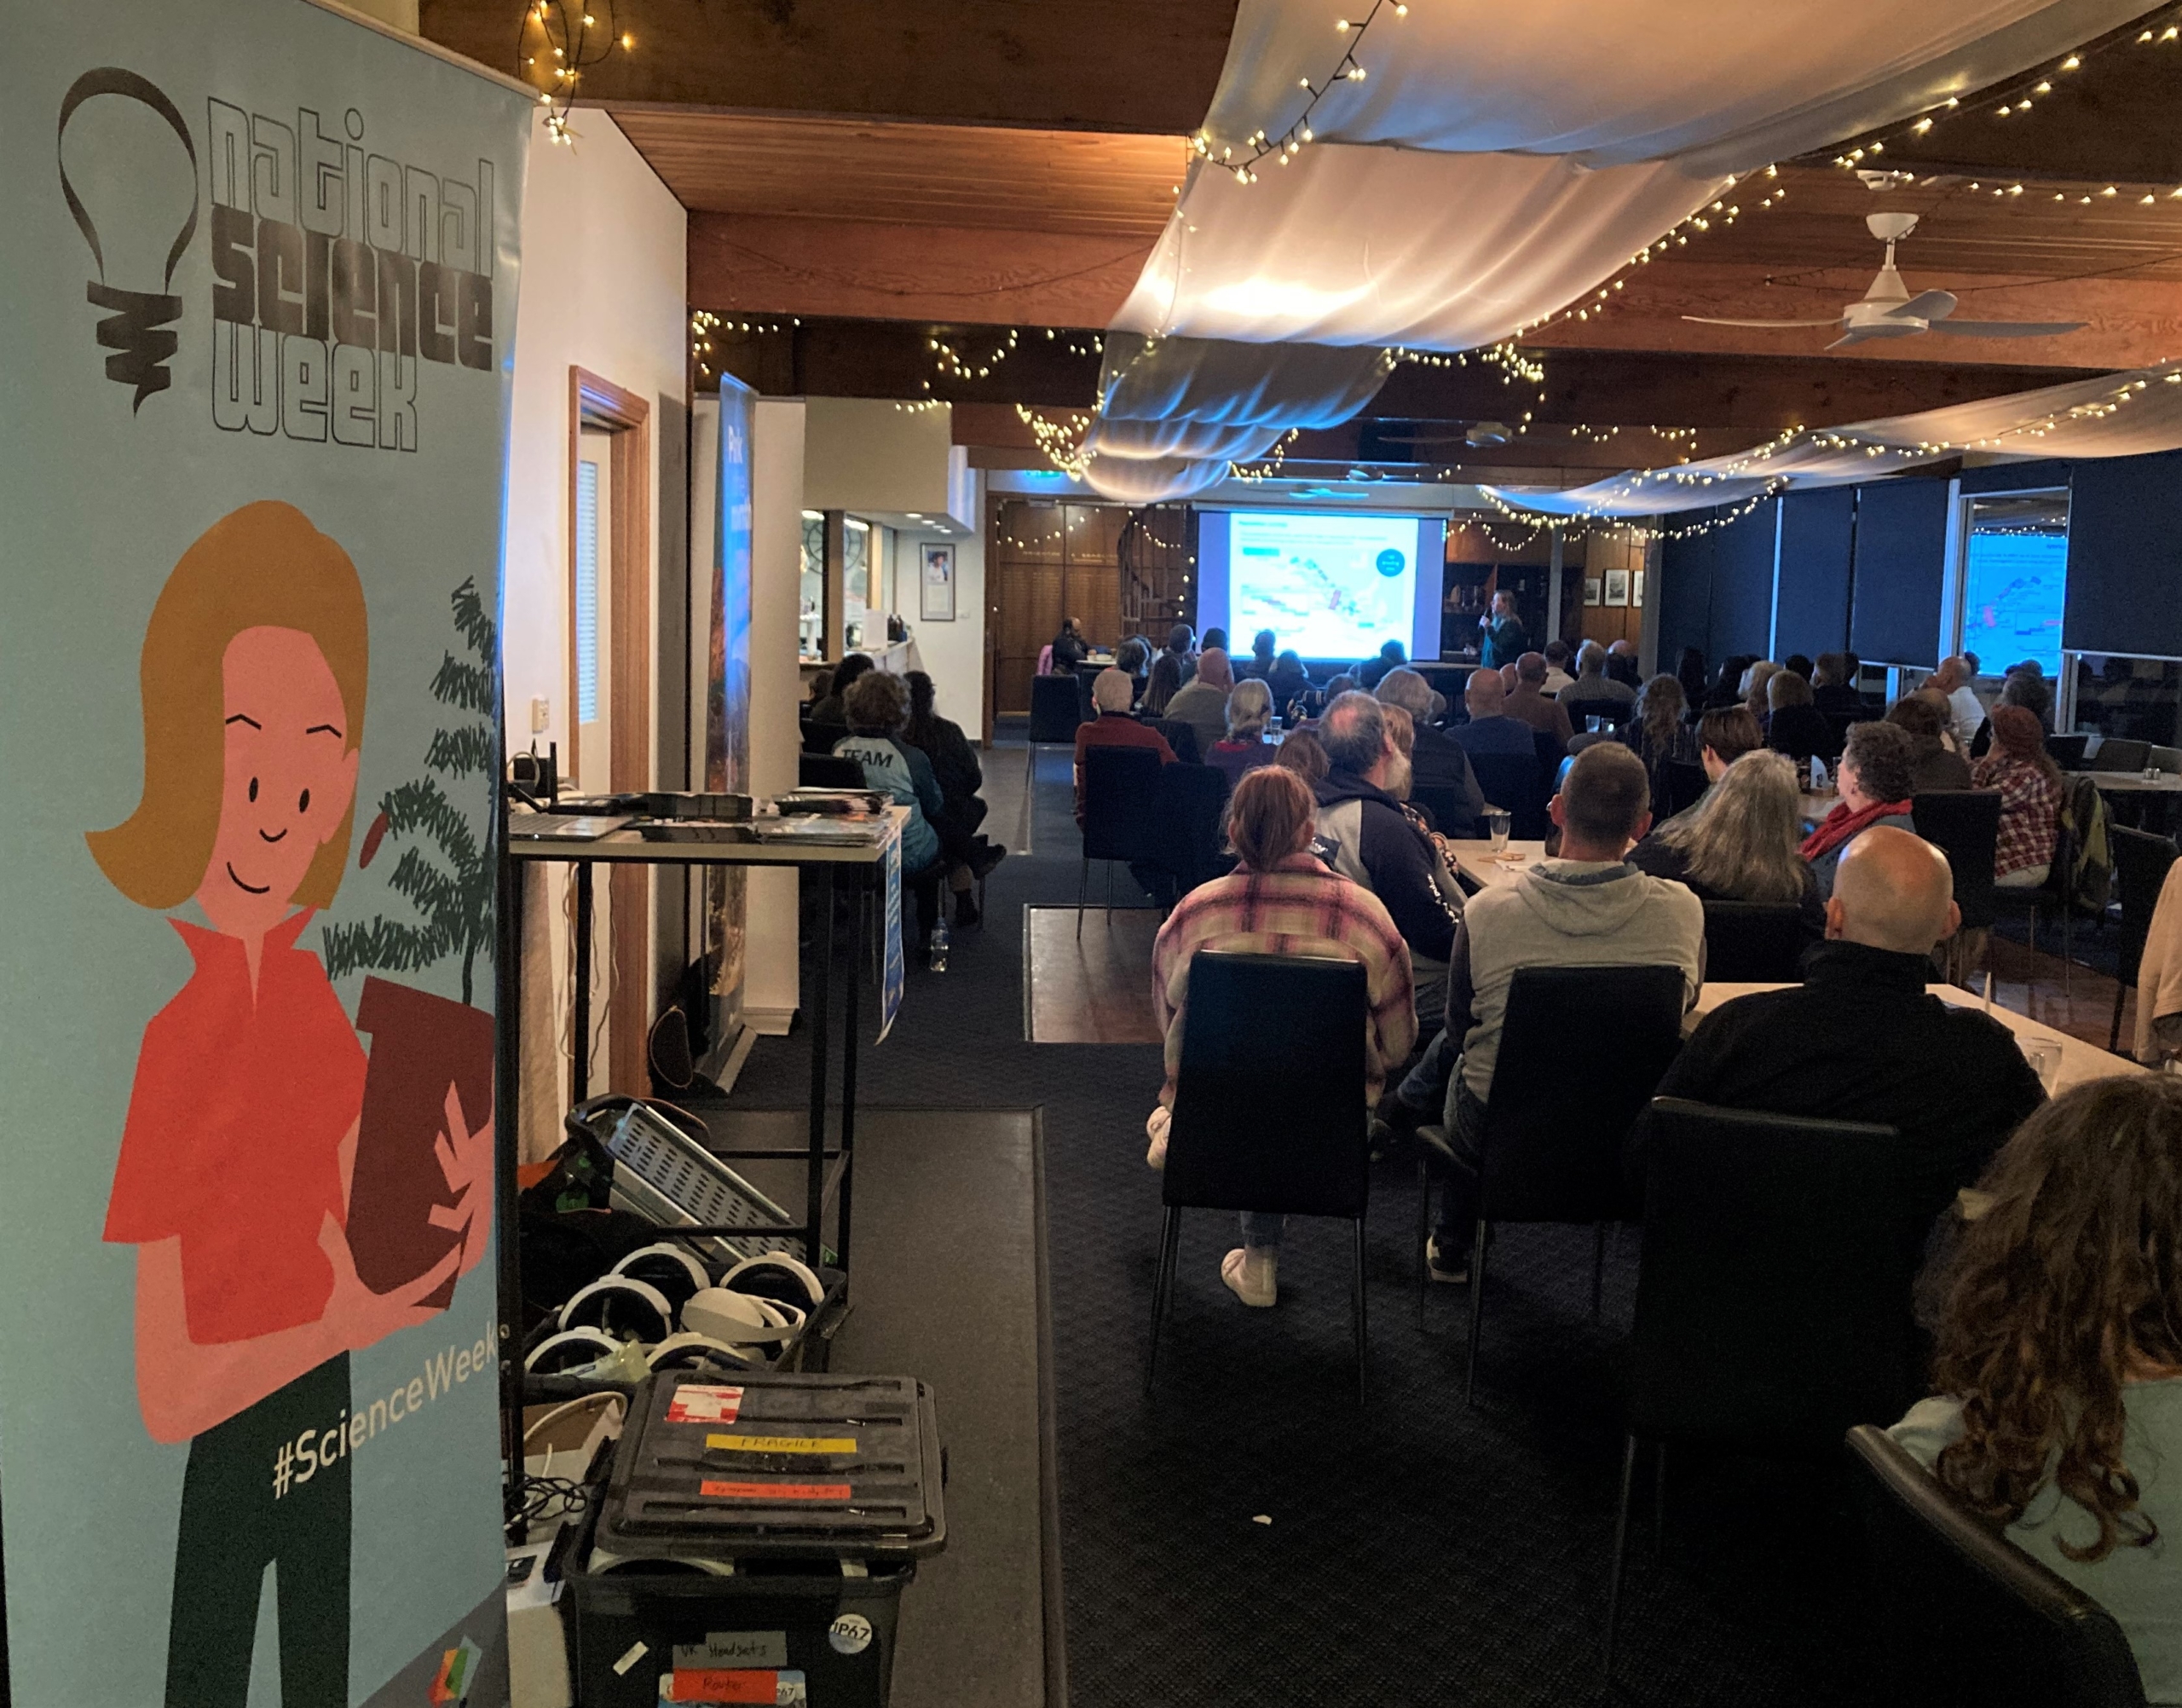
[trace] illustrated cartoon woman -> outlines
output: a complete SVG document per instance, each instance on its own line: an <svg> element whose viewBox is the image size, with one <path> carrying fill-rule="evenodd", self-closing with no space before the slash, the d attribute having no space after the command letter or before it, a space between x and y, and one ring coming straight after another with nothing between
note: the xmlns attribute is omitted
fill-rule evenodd
<svg viewBox="0 0 2182 1708"><path fill-rule="evenodd" d="M349 1252L347 1213L367 1059L317 956L297 943L313 913L332 902L348 857L366 706L368 626L359 576L343 550L290 505L260 501L223 516L183 553L153 607L141 656L145 773L141 805L124 824L86 838L98 865L123 895L162 912L194 899L205 924L170 920L194 959L192 977L145 1028L103 1238L136 1247L136 1357L140 1411L153 1440L189 1445L176 1554L165 1700L172 1708L243 1708L265 1565L275 1561L285 1708L348 1708L350 1593L349 1353L435 1313L420 1301L482 1254L484 1240L465 1238L430 1271L385 1295L363 1286ZM490 1126L469 1134L452 1116L441 1164L462 1196L451 1227L490 1211Z"/></svg>

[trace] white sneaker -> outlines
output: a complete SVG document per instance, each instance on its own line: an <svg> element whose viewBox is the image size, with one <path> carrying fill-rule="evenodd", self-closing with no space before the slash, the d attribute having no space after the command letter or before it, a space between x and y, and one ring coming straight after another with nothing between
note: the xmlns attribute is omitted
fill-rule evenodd
<svg viewBox="0 0 2182 1708"><path fill-rule="evenodd" d="M1238 1248L1228 1252L1221 1262L1221 1279L1244 1305L1256 1307L1272 1307L1277 1301L1277 1249L1271 1248Z"/></svg>

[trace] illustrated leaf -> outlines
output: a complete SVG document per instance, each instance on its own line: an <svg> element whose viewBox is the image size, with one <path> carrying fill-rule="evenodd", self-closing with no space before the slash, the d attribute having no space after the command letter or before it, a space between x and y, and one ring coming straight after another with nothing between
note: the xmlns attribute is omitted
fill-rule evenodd
<svg viewBox="0 0 2182 1708"><path fill-rule="evenodd" d="M452 601L455 625L476 657L488 666L495 656L496 632L493 620L485 610L473 578L468 578L453 591Z"/></svg>
<svg viewBox="0 0 2182 1708"><path fill-rule="evenodd" d="M459 661L448 653L433 680L431 689L436 698L446 704L489 717L494 710L494 681L489 668Z"/></svg>
<svg viewBox="0 0 2182 1708"><path fill-rule="evenodd" d="M430 837L459 872L473 874L484 863L476 838L465 815L448 800L437 783L430 779L422 779L397 787L384 797L382 803L390 830L407 839L421 830Z"/></svg>
<svg viewBox="0 0 2182 1708"><path fill-rule="evenodd" d="M420 849L413 846L407 850L389 880L389 887L409 898L426 918L431 936L443 945L440 952L445 954L463 941L466 897L459 879L449 876L428 860Z"/></svg>
<svg viewBox="0 0 2182 1708"><path fill-rule="evenodd" d="M430 965L447 953L432 934L418 926L379 917L366 924L328 924L322 931L321 938L328 977L337 978L360 968L410 972Z"/></svg>
<svg viewBox="0 0 2182 1708"><path fill-rule="evenodd" d="M489 726L480 724L436 731L427 751L426 766L444 775L457 776L497 773L499 764L496 739Z"/></svg>

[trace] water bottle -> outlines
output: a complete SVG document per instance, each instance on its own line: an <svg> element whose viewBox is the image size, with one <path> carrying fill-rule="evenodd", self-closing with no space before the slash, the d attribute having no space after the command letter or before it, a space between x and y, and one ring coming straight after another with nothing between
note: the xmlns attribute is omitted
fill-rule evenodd
<svg viewBox="0 0 2182 1708"><path fill-rule="evenodd" d="M929 946L928 967L932 972L943 972L947 970L950 938L948 925L944 913L935 925Z"/></svg>

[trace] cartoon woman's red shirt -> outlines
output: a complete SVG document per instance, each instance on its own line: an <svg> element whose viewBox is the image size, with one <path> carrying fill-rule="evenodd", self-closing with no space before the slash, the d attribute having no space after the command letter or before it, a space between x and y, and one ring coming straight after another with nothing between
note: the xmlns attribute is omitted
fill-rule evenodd
<svg viewBox="0 0 2182 1708"><path fill-rule="evenodd" d="M146 1027L103 1237L107 1243L141 1243L180 1237L188 1337L200 1345L241 1341L319 1320L332 1292L332 1268L318 1243L326 1215L344 1221L339 1145L361 1112L367 1057L316 955L294 946L311 914L307 910L280 924L265 937L254 997L242 942L221 933L171 920L195 959L193 977Z"/></svg>

